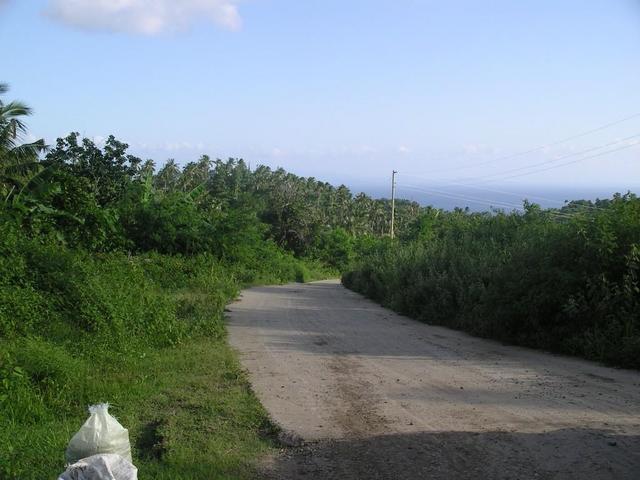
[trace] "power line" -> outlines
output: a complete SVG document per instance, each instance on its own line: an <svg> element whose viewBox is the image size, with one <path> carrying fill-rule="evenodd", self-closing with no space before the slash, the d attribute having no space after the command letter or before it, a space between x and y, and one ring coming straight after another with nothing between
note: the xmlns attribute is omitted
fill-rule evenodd
<svg viewBox="0 0 640 480"><path fill-rule="evenodd" d="M565 155L549 160L506 170L500 173L476 177L475 180L490 178L480 183L485 183L497 180L505 180L533 174L557 168L595 158L633 147L640 144L640 141L593 155L582 157L572 161L555 164L560 160L599 150L640 137L640 133L625 138L587 149ZM640 116L640 113L635 114L561 140L543 145L532 149L478 164L472 166L478 166L493 163L531 153L597 132ZM487 202L485 199L449 193L433 189L425 190L415 186L401 185L407 188L439 196L493 206L512 208L522 210L522 206L502 201ZM443 186L462 186L509 195L519 195L514 193L478 187L468 183L449 182ZM544 165L551 165L547 167L504 177L505 174L527 170ZM533 198L560 203L562 202L543 197L527 196ZM551 212L556 215L568 217L573 214L559 212ZM584 205L584 207L601 210L606 210L594 205ZM458 170L459 168L453 168L443 171ZM418 175L411 175L415 177L427 179Z"/></svg>
<svg viewBox="0 0 640 480"><path fill-rule="evenodd" d="M520 193L509 191L492 189L471 184L452 182L435 179L430 179L427 177L416 175L411 175L411 177L419 179L428 180L441 184L442 187L455 186L459 186L484 191L506 195L520 197L518 198L534 199L562 204L565 203L557 199L556 199L528 194L527 192L520 192Z"/></svg>
<svg viewBox="0 0 640 480"><path fill-rule="evenodd" d="M526 165L502 171L502 172L478 176L472 177L462 178L461 181L474 181L486 179L490 179L492 177L498 177L502 175L529 169L544 165L551 164L564 159L573 157L623 143L635 138L640 137L640 133L638 133L627 137L583 150L559 156L549 160ZM447 180L447 183L451 185L466 186L471 184L468 183L463 183ZM421 177L417 174L409 173L413 177L426 179L428 177ZM611 153L617 151L612 149ZM568 162L572 164L576 162Z"/></svg>
<svg viewBox="0 0 640 480"><path fill-rule="evenodd" d="M459 166L428 172L431 173L438 173L458 170L477 167L491 164L515 158L540 151L550 147L556 146L578 138L581 138L591 134L595 133L636 118L640 117L640 112L631 115L583 132L549 143L542 145L523 151L501 157L478 163Z"/></svg>
<svg viewBox="0 0 640 480"><path fill-rule="evenodd" d="M502 176L502 175L521 171L545 165L553 164L558 161L588 153L619 144L640 137L640 134L635 134L625 138L587 149L559 156L552 159L505 170L499 173L490 174L474 177L473 180L479 180ZM593 157L587 157L571 162L566 162L565 164L577 163L577 162ZM612 150L609 152L603 152L603 155L607 153L612 153L618 150Z"/></svg>
<svg viewBox="0 0 640 480"><path fill-rule="evenodd" d="M640 137L640 133L628 137L584 150L560 156L550 160L512 169L506 170L500 173L472 178L474 180L490 179L480 183L486 183L490 181L513 178L517 176L522 176L535 173L546 170L550 170L552 168L540 169L518 175L509 176L495 179L491 178L503 175L506 173L516 172L532 168L539 166L551 164L561 160L605 148L609 146L616 145L634 138ZM539 200L563 204L560 200L528 194L526 192L518 193L492 189L468 183L438 180L410 173L411 177L427 180L439 183L444 187L453 186L472 188L489 192L521 197L524 196L528 199ZM556 166L559 167L575 163L629 148L636 145L640 142L636 142L617 149L611 150L595 155L585 157L569 162L565 162ZM587 208L604 210L594 205L583 205Z"/></svg>
<svg viewBox="0 0 640 480"><path fill-rule="evenodd" d="M469 201L474 203L505 208L512 208L522 210L522 206L513 203L498 201L487 201L487 199L482 199L477 197L473 197L432 189L424 189L420 187L404 184L398 184L399 187L417 191L447 198Z"/></svg>
<svg viewBox="0 0 640 480"><path fill-rule="evenodd" d="M622 143L634 138L640 137L640 133L631 136L599 146L561 156L554 159L525 166L507 170L501 173L477 177L472 180L484 180L479 183L486 183L501 180L505 180L538 173L595 158L633 147L640 144L640 140L635 142L621 147L596 154L580 158L572 161L555 164L557 161L597 150ZM488 191L495 193L517 196L522 195L517 193L491 189L480 187L471 183L464 183L448 181L446 182L433 179L429 179L442 184L442 186L459 186ZM506 173L516 172L554 163L550 167L530 171L515 175L503 176ZM553 199L525 194L527 198L544 200L559 203L563 203ZM592 209L601 209L600 207L592 205L585 205L584 207ZM413 177L427 180L428 178L420 175L410 174Z"/></svg>
<svg viewBox="0 0 640 480"><path fill-rule="evenodd" d="M418 187L405 184L400 184L397 186L441 197L464 201L483 205L487 205L491 207L509 208L514 210L525 211L522 205L501 201L497 201L457 194L449 193L433 189L425 189ZM558 211L546 210L551 215L561 218L572 218L577 215Z"/></svg>
<svg viewBox="0 0 640 480"><path fill-rule="evenodd" d="M455 183L451 185L462 186L488 192L495 193L512 196L516 196L524 200L539 200L543 201L556 203L562 205L562 207L553 207L556 208L561 208L565 206L567 201L563 201L556 199L528 194L527 192L523 192L519 193L501 190L489 189L485 187L481 187L474 185L458 183ZM593 205L582 205L583 208L587 208L597 210L607 211L607 209Z"/></svg>
<svg viewBox="0 0 640 480"><path fill-rule="evenodd" d="M513 178L516 178L528 175L563 167L568 165L577 163L586 160L606 155L630 148L634 147L640 144L640 141L604 152L574 160L569 162L565 162L561 164L553 165L546 168L541 169L516 175L508 176L499 179L501 180L505 180Z"/></svg>

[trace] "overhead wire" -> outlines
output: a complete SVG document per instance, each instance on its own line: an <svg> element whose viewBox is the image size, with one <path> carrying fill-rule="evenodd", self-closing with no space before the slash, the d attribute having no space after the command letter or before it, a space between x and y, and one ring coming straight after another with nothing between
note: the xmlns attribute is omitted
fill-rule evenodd
<svg viewBox="0 0 640 480"><path fill-rule="evenodd" d="M522 195L516 193L482 187L470 182L472 180L481 184L521 177L562 167L606 155L637 146L639 141L592 155L581 156L585 154L623 143L640 137L640 133L617 140L576 152L572 152L552 159L505 170L501 172L475 177L471 177L464 183L449 180L445 182L409 173L413 177L443 183L443 187L456 186L472 188L500 194L517 196ZM632 119L640 117L640 112L623 118L557 141L549 143L530 149L488 161L439 171L450 171L490 164L532 153L601 131ZM442 197L467 201L478 204L483 204L498 207L522 210L521 206L510 202L490 200L433 189L425 190L417 186L405 185L398 185L409 189ZM559 200L525 194L527 198L536 199L562 204ZM595 210L607 210L595 205L583 205L583 207ZM576 156L582 157L568 162L556 163L562 160ZM551 212L559 216L569 216L574 214L559 212ZM504 175L517 172L524 172L513 175Z"/></svg>
<svg viewBox="0 0 640 480"><path fill-rule="evenodd" d="M611 142L575 152L559 156L552 159L521 166L505 170L501 172L471 177L461 178L462 182L448 179L445 181L452 185L464 186L469 185L471 181L484 180L480 183L487 183L493 181L493 177L501 177L502 175L521 171L545 165L553 164L564 159L582 155L626 142L640 137L640 133L635 134ZM637 144L637 142L625 146L619 149L614 149L602 154L614 153L619 150L633 146ZM594 157L588 156L572 162L566 162L560 166L575 163ZM409 172L403 172L417 178L421 175ZM497 178L494 180L499 180L502 178ZM535 171L530 173L537 173Z"/></svg>
<svg viewBox="0 0 640 480"><path fill-rule="evenodd" d="M640 137L640 134L636 134L609 143L565 155L549 160L512 169L499 173L477 177L473 180L483 180L478 183L484 184L501 180L506 180L534 174L553 169L577 163L606 155L637 146L640 142L640 140L620 147L595 154L582 157L568 162L556 163L561 160L615 145ZM511 192L489 189L470 182L464 182L446 181L434 179L428 179L431 181L435 181L442 184L443 187L452 186L465 187L488 191L501 194L517 196L522 195ZM527 198L536 199L558 203L563 203L558 200L551 199L539 196L527 195ZM503 176L506 173L510 173L522 171L523 170L530 170L520 174ZM427 180L427 177L409 173L412 177ZM590 205L583 206L590 209L601 209L601 207ZM545 165L549 167L532 170L529 169Z"/></svg>
<svg viewBox="0 0 640 480"><path fill-rule="evenodd" d="M516 192L494 189L471 184L452 182L446 182L442 180L434 179L427 177L411 174L411 178L426 180L441 184L440 187L447 187L452 186L470 188L477 190L517 197L528 200L540 200L540 201L556 203L565 206L567 202L537 195L533 195L523 191L521 192ZM583 205L584 208L599 210L607 210L595 205ZM559 205L557 208L561 208Z"/></svg>
<svg viewBox="0 0 640 480"><path fill-rule="evenodd" d="M464 201L472 203L487 205L491 207L514 210L523 212L524 208L520 205L498 201L483 199L461 195L451 194L434 190L427 190L406 185L398 185L404 188L406 188L441 197ZM571 218L576 215L562 212L552 211L548 211L549 214L555 217L564 218Z"/></svg>
<svg viewBox="0 0 640 480"><path fill-rule="evenodd" d="M495 179L498 180L502 179L502 175L522 171L541 166L554 164L558 161L582 155L599 150L626 142L634 139L640 137L640 133L638 133L627 137L583 150L559 156L552 159L521 166L519 167L508 169L501 172L473 177L473 181L478 180L492 179L486 181L492 181L493 177L500 177ZM574 161L558 165L561 166L579 162L594 157L588 156ZM614 149L609 152L602 153L602 155L618 151L618 149ZM635 145L635 143L629 144L622 149ZM535 171L530 173L537 173ZM529 173L527 173L522 175L523 176Z"/></svg>
<svg viewBox="0 0 640 480"><path fill-rule="evenodd" d="M467 202L499 208L508 208L513 210L524 211L523 205L502 201L451 193L429 188L428 190L420 187L401 183L398 183L397 186L403 188L440 197L466 201ZM558 211L549 211L549 214L557 217L566 218L573 218L577 214Z"/></svg>
<svg viewBox="0 0 640 480"><path fill-rule="evenodd" d="M636 118L640 117L640 112L605 124L597 127L553 142L540 145L536 147L504 156L481 162L473 164L462 165L445 169L431 171L428 173L439 173L483 166L515 158L533 153L555 146L560 145L569 141L587 136Z"/></svg>
<svg viewBox="0 0 640 480"><path fill-rule="evenodd" d="M529 199L536 199L548 202L560 203L564 203L559 200L535 195L531 195L526 192L517 192L493 189L470 184L435 179L420 175L410 174L412 179L419 179L437 183L444 187L453 186L467 187L472 189L512 196Z"/></svg>
<svg viewBox="0 0 640 480"><path fill-rule="evenodd" d="M505 207L509 208L522 209L522 206L514 203L502 201L494 201L489 199L470 196L466 195L443 191L431 188L426 188L402 183L398 183L396 186L419 192L431 194L448 198L463 200L485 205L500 207Z"/></svg>
<svg viewBox="0 0 640 480"><path fill-rule="evenodd" d="M636 141L635 143L626 145L618 148L597 154L566 162L541 169L516 175L499 178L499 180L505 180L520 177L554 169L573 164L586 160L599 157L606 155L637 146L640 144L640 141Z"/></svg>

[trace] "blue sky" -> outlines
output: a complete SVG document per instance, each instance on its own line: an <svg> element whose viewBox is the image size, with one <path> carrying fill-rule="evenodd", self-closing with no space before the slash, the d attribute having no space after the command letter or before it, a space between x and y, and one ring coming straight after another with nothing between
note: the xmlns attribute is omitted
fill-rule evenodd
<svg viewBox="0 0 640 480"><path fill-rule="evenodd" d="M466 183L525 189L578 187L622 190L640 187L640 146L536 173L523 167L551 161L550 165L581 158L578 152L611 143L610 149L634 144L640 131L640 116L591 134L524 155L498 160L640 113L640 2L633 0L498 0L494 1L366 0L181 0L0 0L0 41L4 46L2 80L13 86L9 96L27 101L36 112L30 123L33 134L50 142L73 129L98 140L112 133L130 143L133 152L161 164L170 156L184 163L206 152L214 157L240 156L251 162L284 167L296 173L349 184L384 183L393 168L402 172L398 181L408 185ZM504 179L514 168L523 168L521 177Z"/></svg>

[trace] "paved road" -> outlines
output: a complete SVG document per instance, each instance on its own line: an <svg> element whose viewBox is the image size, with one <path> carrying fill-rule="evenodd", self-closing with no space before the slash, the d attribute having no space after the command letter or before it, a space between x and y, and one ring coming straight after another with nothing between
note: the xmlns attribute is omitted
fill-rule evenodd
<svg viewBox="0 0 640 480"><path fill-rule="evenodd" d="M305 445L288 449L264 463L264 478L293 479L640 479L640 372L611 369L593 363L479 339L448 329L419 323L382 308L343 287L337 281L255 288L244 291L240 300L229 307L230 342L239 352L259 399L286 433L283 439L294 445L301 437Z"/></svg>

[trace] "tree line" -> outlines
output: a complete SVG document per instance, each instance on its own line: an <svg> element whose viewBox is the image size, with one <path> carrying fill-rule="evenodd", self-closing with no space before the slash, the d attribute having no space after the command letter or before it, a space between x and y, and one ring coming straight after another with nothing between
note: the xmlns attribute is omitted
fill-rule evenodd
<svg viewBox="0 0 640 480"><path fill-rule="evenodd" d="M19 225L26 235L54 238L68 246L98 252L119 251L139 252L154 251L169 254L193 254L208 252L222 259L236 259L240 249L268 240L300 257L317 257L332 262L334 252L323 251L360 236L384 236L390 232L390 200L374 199L362 193L355 195L344 185L336 187L324 182L260 165L252 171L243 159L214 160L206 155L181 167L172 158L158 168L153 160L143 160L127 152L129 146L111 136L100 146L76 133L60 138L49 148L42 140L29 144L16 144L26 127L20 117L30 113L27 107L17 108L15 101L2 106L0 150L0 193L3 200L1 215ZM397 231L404 231L421 210L417 202L397 201Z"/></svg>

